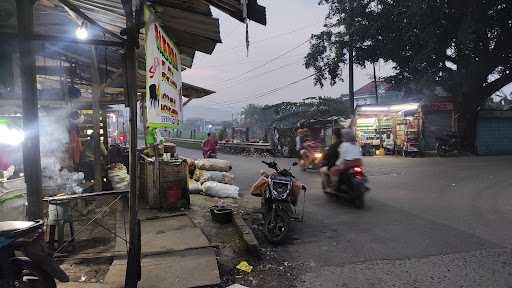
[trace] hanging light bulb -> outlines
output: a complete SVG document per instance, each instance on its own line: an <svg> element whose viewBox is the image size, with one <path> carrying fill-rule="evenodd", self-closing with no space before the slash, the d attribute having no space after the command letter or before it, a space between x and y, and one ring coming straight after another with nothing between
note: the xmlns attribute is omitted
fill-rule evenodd
<svg viewBox="0 0 512 288"><path fill-rule="evenodd" d="M76 29L75 34L76 37L81 40L86 40L88 37L88 32L87 27L85 22L81 22L83 23Z"/></svg>

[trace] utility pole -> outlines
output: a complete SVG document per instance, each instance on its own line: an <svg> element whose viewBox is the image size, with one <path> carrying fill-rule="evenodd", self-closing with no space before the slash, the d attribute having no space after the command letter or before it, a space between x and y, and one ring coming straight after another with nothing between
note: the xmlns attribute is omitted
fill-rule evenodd
<svg viewBox="0 0 512 288"><path fill-rule="evenodd" d="M376 70L375 65L375 61L373 64L373 72L374 82L375 96L376 100L376 104L379 104L378 90L377 83Z"/></svg>
<svg viewBox="0 0 512 288"><path fill-rule="evenodd" d="M42 219L42 185L41 166L39 128L38 105L38 100L36 82L35 60L32 48L33 18L33 6L36 1L30 0L16 0L17 16L18 38L19 60L20 65L19 69L20 75L23 118L23 129L25 133L24 141L22 145L24 170L27 195L27 218L30 220Z"/></svg>
<svg viewBox="0 0 512 288"><path fill-rule="evenodd" d="M346 25L349 41L348 55L349 65L349 96L352 113L354 113L355 106L354 83L354 74L353 76L354 70L354 55L353 50L351 33L352 29L352 0L348 0L348 18L347 25Z"/></svg>

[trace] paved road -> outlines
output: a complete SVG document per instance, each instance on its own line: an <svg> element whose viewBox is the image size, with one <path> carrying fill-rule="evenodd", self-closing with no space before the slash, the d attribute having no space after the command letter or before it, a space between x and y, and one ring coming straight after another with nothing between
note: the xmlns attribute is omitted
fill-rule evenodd
<svg viewBox="0 0 512 288"><path fill-rule="evenodd" d="M327 197L320 191L319 177L315 173L297 172L297 176L309 186L306 210L306 222L295 225L295 241L278 249L281 256L290 260L290 264L303 267L304 271L295 284L302 287L512 287L512 157L425 158L409 159L398 157L373 157L365 160L372 190L367 199L367 208L362 211L355 210L341 201ZM243 191L257 178L257 173L262 167L258 158L246 158L233 155L222 155L221 157L232 161L237 180ZM199 152L181 149L182 153L191 155ZM291 159L278 159L281 164L290 163ZM251 196L243 195L248 203Z"/></svg>

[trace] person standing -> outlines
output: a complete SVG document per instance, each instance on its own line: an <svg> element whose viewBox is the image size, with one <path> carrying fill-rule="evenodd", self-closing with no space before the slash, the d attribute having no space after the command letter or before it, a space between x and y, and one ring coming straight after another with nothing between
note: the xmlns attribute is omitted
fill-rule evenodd
<svg viewBox="0 0 512 288"><path fill-rule="evenodd" d="M95 179L95 175L94 170L95 165L94 144L95 146L94 139L94 130L89 136L89 138L85 144L84 147L80 162L81 170L84 172L85 180L90 181ZM100 159L97 159L103 164L104 163L108 153L102 141L100 141L99 145Z"/></svg>
<svg viewBox="0 0 512 288"><path fill-rule="evenodd" d="M12 163L8 158L6 153L0 151L0 180L7 180L13 175L15 170L15 166Z"/></svg>

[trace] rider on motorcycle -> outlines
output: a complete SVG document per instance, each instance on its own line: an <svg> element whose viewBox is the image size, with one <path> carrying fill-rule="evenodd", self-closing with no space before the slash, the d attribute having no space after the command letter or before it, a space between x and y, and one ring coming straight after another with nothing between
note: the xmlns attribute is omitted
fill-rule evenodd
<svg viewBox="0 0 512 288"><path fill-rule="evenodd" d="M342 130L343 143L339 147L339 158L336 163L336 166L331 170L331 174L335 175L339 177L338 182L338 186L344 183L343 174L353 167L363 165L361 160L362 156L361 147L356 143L355 138L354 132L350 129Z"/></svg>
<svg viewBox="0 0 512 288"><path fill-rule="evenodd" d="M326 153L322 162L322 168L320 169L320 173L322 178L323 188L327 190L331 190L332 184L330 172L331 168L335 166L337 161L339 157L339 152L338 150L342 142L341 128L334 128L333 131L334 141L329 147Z"/></svg>

